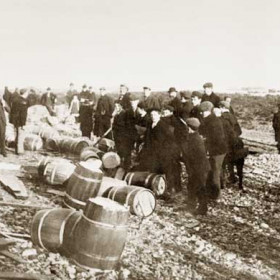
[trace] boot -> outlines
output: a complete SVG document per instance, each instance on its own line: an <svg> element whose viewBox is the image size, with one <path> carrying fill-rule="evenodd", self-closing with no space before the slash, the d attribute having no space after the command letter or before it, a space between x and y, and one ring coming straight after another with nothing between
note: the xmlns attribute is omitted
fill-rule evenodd
<svg viewBox="0 0 280 280"><path fill-rule="evenodd" d="M203 202L205 203L200 203L197 209L194 211L193 212L194 215L206 215L208 210L208 208L207 203Z"/></svg>

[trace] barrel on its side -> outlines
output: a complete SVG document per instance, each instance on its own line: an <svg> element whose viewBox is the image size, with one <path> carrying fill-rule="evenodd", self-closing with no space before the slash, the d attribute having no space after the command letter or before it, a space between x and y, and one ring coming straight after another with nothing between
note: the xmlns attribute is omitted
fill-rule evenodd
<svg viewBox="0 0 280 280"><path fill-rule="evenodd" d="M80 162L75 169L68 182L64 199L64 203L66 207L77 209L83 209L86 205L86 203L89 198L96 197L99 192L100 187L103 176L102 170L93 168L92 167L89 162Z"/></svg>
<svg viewBox="0 0 280 280"><path fill-rule="evenodd" d="M48 138L45 143L45 148L50 151L59 151L59 141L62 139L59 137L55 137L53 138Z"/></svg>
<svg viewBox="0 0 280 280"><path fill-rule="evenodd" d="M34 217L31 226L31 238L33 243L51 252L61 252L62 250L64 232L66 223L76 211L70 209L56 208L55 209L43 210L38 211Z"/></svg>
<svg viewBox="0 0 280 280"><path fill-rule="evenodd" d="M41 177L43 177L45 169L48 163L52 161L53 160L49 157L42 157L38 164L38 175Z"/></svg>
<svg viewBox="0 0 280 280"><path fill-rule="evenodd" d="M28 134L30 135L26 135L24 139L24 149L27 150L32 151L36 151L42 149L43 145L43 142L40 136L33 134Z"/></svg>
<svg viewBox="0 0 280 280"><path fill-rule="evenodd" d="M128 173L127 173L124 179L129 184L127 185L131 185L142 186L151 190L155 193L156 196L160 196L164 194L166 190L167 186L167 183L164 175L160 174L153 173L147 172L130 172Z"/></svg>
<svg viewBox="0 0 280 280"><path fill-rule="evenodd" d="M78 155L80 155L82 150L87 147L89 147L93 144L92 143L87 137L84 137L79 139L75 142L77 142L75 146L75 150L72 152Z"/></svg>
<svg viewBox="0 0 280 280"><path fill-rule="evenodd" d="M46 127L42 127L39 133L39 136L43 138L45 140L49 138L52 138L59 137L59 135L58 131L52 128L53 127L44 126Z"/></svg>
<svg viewBox="0 0 280 280"><path fill-rule="evenodd" d="M99 159L103 156L104 152L103 152L98 149L94 147L86 147L82 149L80 153L80 160L82 161L86 161L93 158L95 159Z"/></svg>
<svg viewBox="0 0 280 280"><path fill-rule="evenodd" d="M98 148L104 152L108 152L114 150L115 144L115 142L113 140L105 138L102 138L98 144Z"/></svg>
<svg viewBox="0 0 280 280"><path fill-rule="evenodd" d="M127 208L109 199L100 197L99 197L89 199L89 200L84 211L84 213L73 233L73 246L75 246L75 251L74 258L75 263L85 268L95 268L105 270L110 270L115 268L119 261L125 245L127 234L127 224L129 213Z"/></svg>
<svg viewBox="0 0 280 280"><path fill-rule="evenodd" d="M74 151L77 144L78 143L74 140L76 139L70 138L66 138L62 139L59 143L59 147L61 152L66 153L73 153L73 151Z"/></svg>
<svg viewBox="0 0 280 280"><path fill-rule="evenodd" d="M109 188L114 187L120 187L127 186L127 185L126 181L113 178L105 176L104 176L102 180L100 188L98 194L98 196L103 196L103 195Z"/></svg>
<svg viewBox="0 0 280 280"><path fill-rule="evenodd" d="M67 181L73 173L75 169L75 165L70 162L70 161L64 159L60 159L58 160L54 160L48 163L45 168L44 171L44 177L47 183L51 185L61 185Z"/></svg>
<svg viewBox="0 0 280 280"><path fill-rule="evenodd" d="M108 169L113 169L119 166L121 162L120 156L115 152L106 152L102 157L103 166Z"/></svg>
<svg viewBox="0 0 280 280"><path fill-rule="evenodd" d="M130 213L137 216L141 217L145 217L149 216L154 212L156 205L156 199L154 194L149 190L145 188L136 186L125 186L123 187L112 187L107 190L103 195L103 196L118 202L123 205L128 205L130 208Z"/></svg>

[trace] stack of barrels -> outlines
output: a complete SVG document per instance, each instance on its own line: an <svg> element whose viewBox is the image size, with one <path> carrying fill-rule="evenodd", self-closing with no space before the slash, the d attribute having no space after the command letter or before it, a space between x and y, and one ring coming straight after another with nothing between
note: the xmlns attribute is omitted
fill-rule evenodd
<svg viewBox="0 0 280 280"><path fill-rule="evenodd" d="M119 261L125 245L127 234L129 212L127 208L107 198L98 197L89 199L86 204L85 208L83 212L69 209L63 209L41 210L34 216L31 228L31 237L33 243L52 252L59 253L71 258L76 264L84 268L96 268L104 270L110 270L115 268Z"/></svg>

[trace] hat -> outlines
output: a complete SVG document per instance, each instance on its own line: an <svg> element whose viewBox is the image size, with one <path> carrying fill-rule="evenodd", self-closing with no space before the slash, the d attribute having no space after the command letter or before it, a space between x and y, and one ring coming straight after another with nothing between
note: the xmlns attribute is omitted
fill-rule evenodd
<svg viewBox="0 0 280 280"><path fill-rule="evenodd" d="M48 86L47 91L51 90L50 86L49 88Z"/></svg>
<svg viewBox="0 0 280 280"><path fill-rule="evenodd" d="M180 91L181 98L182 97L184 97L186 99L190 99L192 94L190 93L192 92L186 91Z"/></svg>
<svg viewBox="0 0 280 280"><path fill-rule="evenodd" d="M208 101L206 101L202 102L199 106L199 108L201 112L210 111L212 110L214 106L212 102Z"/></svg>
<svg viewBox="0 0 280 280"><path fill-rule="evenodd" d="M20 89L20 94L22 95L28 90L25 89Z"/></svg>
<svg viewBox="0 0 280 280"><path fill-rule="evenodd" d="M200 123L199 119L195 118L188 118L186 121L186 122L191 129L196 130L199 128L200 124Z"/></svg>
<svg viewBox="0 0 280 280"><path fill-rule="evenodd" d="M222 101L219 103L219 107L226 108L226 109L230 109L230 103L226 101Z"/></svg>
<svg viewBox="0 0 280 280"><path fill-rule="evenodd" d="M135 101L140 99L138 95L134 94L130 94L129 96L129 100L131 101Z"/></svg>
<svg viewBox="0 0 280 280"><path fill-rule="evenodd" d="M102 87L101 86L100 91L105 90L106 90L105 87Z"/></svg>
<svg viewBox="0 0 280 280"><path fill-rule="evenodd" d="M176 88L174 87L170 87L168 91L168 93L175 92L177 92Z"/></svg>
<svg viewBox="0 0 280 280"><path fill-rule="evenodd" d="M146 89L151 90L151 88L146 86L142 88L145 90Z"/></svg>
<svg viewBox="0 0 280 280"><path fill-rule="evenodd" d="M208 82L204 84L203 87L204 88L213 88L213 84L210 82Z"/></svg>
<svg viewBox="0 0 280 280"><path fill-rule="evenodd" d="M89 86L89 89L92 89L92 86Z"/></svg>
<svg viewBox="0 0 280 280"><path fill-rule="evenodd" d="M201 92L197 91L193 91L191 95L191 97L199 97L197 98L201 99L203 94Z"/></svg>
<svg viewBox="0 0 280 280"><path fill-rule="evenodd" d="M68 85L70 86L74 86L74 84L72 82Z"/></svg>
<svg viewBox="0 0 280 280"><path fill-rule="evenodd" d="M172 112L174 111L174 107L173 107L169 105L164 105L163 110L168 110Z"/></svg>
<svg viewBox="0 0 280 280"><path fill-rule="evenodd" d="M87 85L85 84L81 87L83 88L87 88Z"/></svg>

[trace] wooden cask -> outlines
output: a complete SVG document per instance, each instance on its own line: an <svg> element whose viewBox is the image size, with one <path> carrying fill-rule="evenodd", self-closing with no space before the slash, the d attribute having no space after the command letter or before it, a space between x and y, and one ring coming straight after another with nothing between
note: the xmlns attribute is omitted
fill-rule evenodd
<svg viewBox="0 0 280 280"><path fill-rule="evenodd" d="M42 210L38 211L33 218L31 226L31 239L34 244L40 246L40 247L52 252L61 252L63 241L65 226L67 222L76 211L71 209L55 208L54 209Z"/></svg>
<svg viewBox="0 0 280 280"><path fill-rule="evenodd" d="M147 172L130 172L128 173L127 173L124 179L128 184L129 185L131 185L142 186L151 190L155 193L156 196L160 196L164 194L166 190L167 186L167 183L164 175Z"/></svg>
<svg viewBox="0 0 280 280"><path fill-rule="evenodd" d="M98 148L102 151L104 152L108 152L114 150L115 146L115 144L113 140L105 138L102 138L98 144Z"/></svg>
<svg viewBox="0 0 280 280"><path fill-rule="evenodd" d="M50 151L59 151L59 143L61 140L61 138L59 137L56 137L52 138L48 138L45 143L45 148Z"/></svg>
<svg viewBox="0 0 280 280"><path fill-rule="evenodd" d="M76 167L76 166L69 161L65 159L58 159L51 161L46 165L46 166L44 170L44 178L47 183L51 185L61 185L67 181L73 173Z"/></svg>
<svg viewBox="0 0 280 280"><path fill-rule="evenodd" d="M111 270L115 268L119 261L125 245L127 234L127 223L129 215L129 209L107 198L99 197L89 199L81 219L78 224L73 233L73 246L75 246L74 262L78 265L84 268L95 268L105 270Z"/></svg>
<svg viewBox="0 0 280 280"><path fill-rule="evenodd" d="M113 200L118 202L123 205L129 206L130 212L132 214L141 217L145 217L149 216L154 212L156 205L156 199L154 194L149 190L145 188L136 186L126 186L122 187L112 187L107 190L102 196Z"/></svg>
<svg viewBox="0 0 280 280"><path fill-rule="evenodd" d="M73 153L74 149L75 150L77 143L75 140L76 139L70 138L66 138L62 139L59 143L60 152L67 153Z"/></svg>
<svg viewBox="0 0 280 280"><path fill-rule="evenodd" d="M102 157L102 162L104 167L108 169L113 169L119 166L121 162L120 156L115 152L106 152Z"/></svg>
<svg viewBox="0 0 280 280"><path fill-rule="evenodd" d="M92 145L92 141L90 141L87 137L83 137L81 138L76 140L75 150L73 150L73 153L79 155L80 155L82 150L87 147L90 147Z"/></svg>
<svg viewBox="0 0 280 280"><path fill-rule="evenodd" d="M96 159L100 159L104 154L104 152L103 152L98 149L94 147L86 147L82 149L80 153L80 160L83 161L87 161L87 160L92 158Z"/></svg>
<svg viewBox="0 0 280 280"><path fill-rule="evenodd" d="M89 198L96 197L99 192L100 187L103 176L103 172L99 169L93 168L89 162L80 162L75 169L68 182L64 199L64 203L66 207L77 209L84 209L86 203Z"/></svg>
<svg viewBox="0 0 280 280"><path fill-rule="evenodd" d="M53 160L49 157L42 157L38 164L38 175L41 177L45 176L44 175L44 171L48 163L52 161Z"/></svg>
<svg viewBox="0 0 280 280"><path fill-rule="evenodd" d="M52 128L52 127L44 126L46 127L42 127L39 133L39 136L43 138L45 140L49 138L59 137L59 135L58 131Z"/></svg>
<svg viewBox="0 0 280 280"><path fill-rule="evenodd" d="M42 149L43 145L43 142L40 136L33 134L29 134L25 136L24 141L24 149L27 150L32 151L36 151Z"/></svg>
<svg viewBox="0 0 280 280"><path fill-rule="evenodd" d="M127 182L126 181L113 178L107 176L103 176L103 177L98 194L98 196L103 196L103 195L109 188L114 187L120 187L127 186Z"/></svg>

